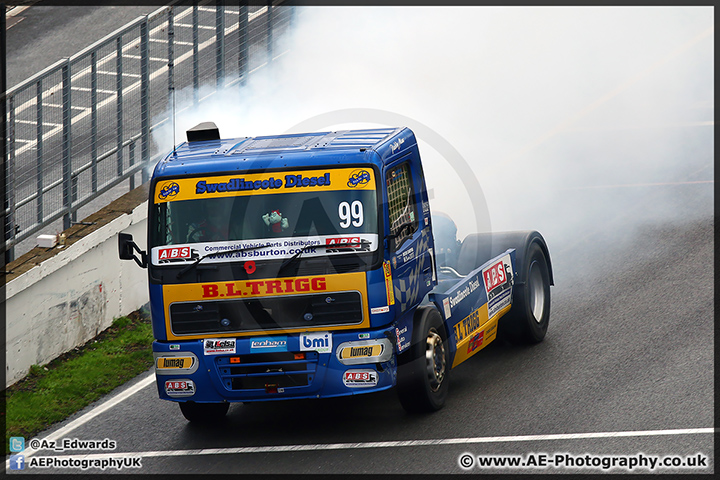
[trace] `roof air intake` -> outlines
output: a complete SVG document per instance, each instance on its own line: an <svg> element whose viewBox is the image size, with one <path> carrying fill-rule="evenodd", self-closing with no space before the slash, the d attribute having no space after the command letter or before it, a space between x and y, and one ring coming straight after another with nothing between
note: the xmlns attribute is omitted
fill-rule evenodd
<svg viewBox="0 0 720 480"><path fill-rule="evenodd" d="M219 130L213 122L203 122L186 131L188 142L193 142L215 140L220 140Z"/></svg>

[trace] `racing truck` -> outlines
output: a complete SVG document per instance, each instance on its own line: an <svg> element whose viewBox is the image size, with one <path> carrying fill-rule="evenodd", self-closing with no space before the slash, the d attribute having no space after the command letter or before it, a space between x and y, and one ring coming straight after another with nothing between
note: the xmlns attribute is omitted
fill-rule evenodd
<svg viewBox="0 0 720 480"><path fill-rule="evenodd" d="M334 397L396 389L401 404L407 412L431 412L442 408L447 398L450 371L500 337L512 342L528 344L542 341L548 328L553 277L547 243L538 231L476 233L458 241L456 226L448 215L432 214L416 136L409 128L381 128L222 139L215 124L206 121L187 131L187 139L155 166L149 189L147 251L141 250L128 233L118 234L119 257L148 269L155 374L159 398L179 403L182 414L190 422L218 421L226 415L230 403Z"/></svg>

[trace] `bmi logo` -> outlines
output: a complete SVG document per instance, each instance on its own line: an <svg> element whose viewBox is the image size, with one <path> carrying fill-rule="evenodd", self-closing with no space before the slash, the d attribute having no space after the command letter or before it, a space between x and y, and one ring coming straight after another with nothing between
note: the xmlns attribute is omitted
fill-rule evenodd
<svg viewBox="0 0 720 480"><path fill-rule="evenodd" d="M319 353L329 353L332 348L332 335L328 332L314 332L316 333L301 334L300 339L300 351L316 351Z"/></svg>

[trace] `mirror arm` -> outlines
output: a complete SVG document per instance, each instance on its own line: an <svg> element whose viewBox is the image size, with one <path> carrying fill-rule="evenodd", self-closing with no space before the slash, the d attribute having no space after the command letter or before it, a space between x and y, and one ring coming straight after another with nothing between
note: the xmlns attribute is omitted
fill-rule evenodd
<svg viewBox="0 0 720 480"><path fill-rule="evenodd" d="M131 234L119 233L118 236L118 246L120 259L125 260L133 259L141 268L147 268L148 265L146 252L141 250L133 240ZM135 255L135 251L139 254L140 258Z"/></svg>
<svg viewBox="0 0 720 480"><path fill-rule="evenodd" d="M147 255L145 251L140 250L138 246L137 246L133 241L131 245L135 251L137 251L140 256L140 258L136 257L138 256L133 255L133 260L142 268L147 268L148 264L147 263Z"/></svg>

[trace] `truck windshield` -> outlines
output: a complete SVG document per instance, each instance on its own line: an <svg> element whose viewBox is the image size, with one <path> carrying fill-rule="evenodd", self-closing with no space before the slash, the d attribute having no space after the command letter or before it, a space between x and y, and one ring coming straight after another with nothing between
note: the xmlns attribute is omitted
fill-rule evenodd
<svg viewBox="0 0 720 480"><path fill-rule="evenodd" d="M156 187L154 220L151 236L151 262L156 265L191 262L210 253L217 253L202 263L235 261L248 256L242 249L252 249L254 259L288 259L304 248L303 257L375 251L378 247L378 233L377 204L375 184L366 178L361 189L351 181L353 173L358 177L358 169L336 169L330 172L312 172L303 174L261 174L241 176L207 177L158 183ZM362 170L372 180L371 170Z"/></svg>

